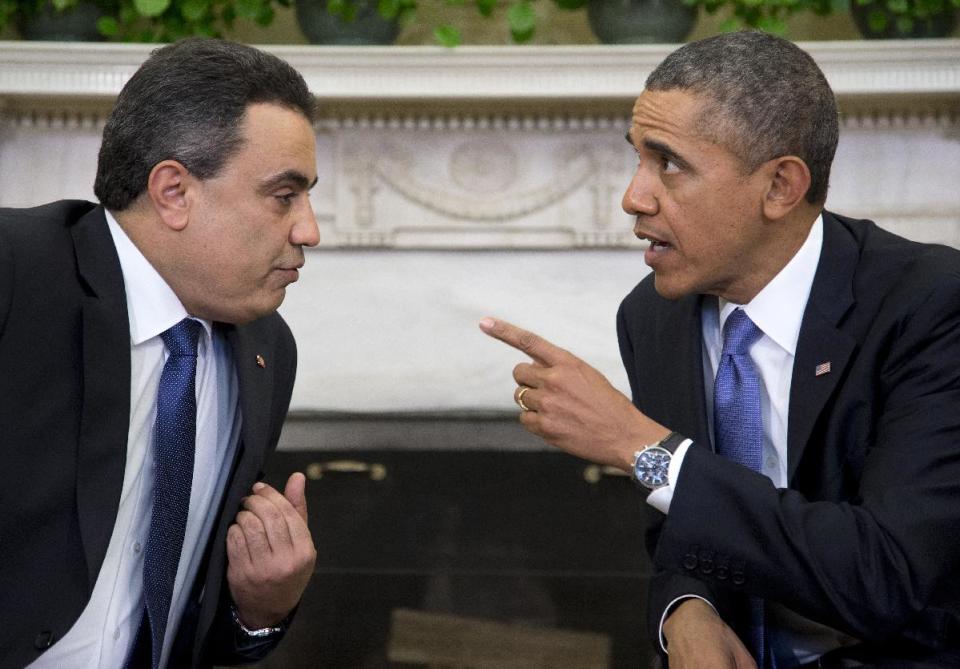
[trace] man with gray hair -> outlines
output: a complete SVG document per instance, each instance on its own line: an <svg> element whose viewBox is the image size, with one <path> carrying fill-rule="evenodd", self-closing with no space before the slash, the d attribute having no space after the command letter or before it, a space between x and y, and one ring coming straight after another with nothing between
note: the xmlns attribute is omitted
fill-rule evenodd
<svg viewBox="0 0 960 669"><path fill-rule="evenodd" d="M157 49L124 86L104 129L94 190L101 204L67 200L27 209L0 209L0 449L5 477L0 524L0 667L81 668L201 667L258 661L280 641L311 575L317 553L308 527L303 474L292 474L281 492L259 480L267 456L275 449L291 397L296 365L294 337L276 310L304 261L303 247L318 244L318 230L307 192L316 179L314 100L299 72L274 56L241 44L197 37Z"/></svg>
<svg viewBox="0 0 960 669"><path fill-rule="evenodd" d="M743 31L689 43L671 54L649 77L635 105L628 137L639 163L622 201L638 237L649 242L644 261L654 270L623 301L617 319L620 347L632 390L632 403L587 364L536 335L488 317L480 328L534 358L514 369L521 421L528 429L570 453L630 472L646 497L648 544L653 566L648 599L649 634L671 669L726 667L956 667L960 656L960 446L960 254L953 248L910 242L869 223L836 215L823 208L838 135L837 107L830 87L811 57L786 39Z"/></svg>

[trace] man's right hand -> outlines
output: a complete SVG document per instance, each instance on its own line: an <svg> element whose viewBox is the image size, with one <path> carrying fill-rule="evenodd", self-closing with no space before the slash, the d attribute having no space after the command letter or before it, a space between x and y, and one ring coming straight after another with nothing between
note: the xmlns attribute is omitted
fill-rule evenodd
<svg viewBox="0 0 960 669"><path fill-rule="evenodd" d="M756 663L735 633L720 617L709 604L699 598L690 598L677 606L664 623L663 633L667 643L670 669L757 669Z"/></svg>

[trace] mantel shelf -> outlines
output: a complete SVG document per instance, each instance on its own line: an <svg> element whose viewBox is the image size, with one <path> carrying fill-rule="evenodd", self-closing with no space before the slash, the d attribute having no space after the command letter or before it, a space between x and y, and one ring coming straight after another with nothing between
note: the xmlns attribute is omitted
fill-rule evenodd
<svg viewBox="0 0 960 669"><path fill-rule="evenodd" d="M629 100L637 95L648 72L678 45L622 46L554 46L540 47L484 46L447 49L440 47L334 47L271 45L264 48L284 58L305 75L311 89L322 99L341 102L496 100L574 102ZM840 99L861 96L919 96L960 100L960 39L808 42L800 44L816 58ZM0 100L48 97L108 101L118 93L124 83L156 45L130 44L53 43L17 41L0 43Z"/></svg>

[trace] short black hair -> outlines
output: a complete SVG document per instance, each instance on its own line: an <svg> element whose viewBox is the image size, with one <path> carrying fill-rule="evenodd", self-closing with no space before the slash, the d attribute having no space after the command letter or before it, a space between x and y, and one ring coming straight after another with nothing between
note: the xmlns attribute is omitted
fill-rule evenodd
<svg viewBox="0 0 960 669"><path fill-rule="evenodd" d="M680 89L704 96L708 103L699 120L700 132L738 156L748 174L767 161L780 156L795 155L804 160L811 172L811 182L806 198L809 203L822 204L826 198L831 166L838 142L839 124L836 99L824 75L810 55L788 40L758 31L739 31L715 36L686 44L670 54L647 78L646 89L658 91Z"/></svg>
<svg viewBox="0 0 960 669"><path fill-rule="evenodd" d="M315 101L301 75L280 58L246 45L212 38L187 38L155 50L124 86L104 127L94 191L103 206L114 211L123 211L146 189L149 172L161 161L171 159L180 162L196 177L203 179L214 177L242 143L241 125L248 106L257 103L272 103L300 112L312 123L315 119Z"/></svg>

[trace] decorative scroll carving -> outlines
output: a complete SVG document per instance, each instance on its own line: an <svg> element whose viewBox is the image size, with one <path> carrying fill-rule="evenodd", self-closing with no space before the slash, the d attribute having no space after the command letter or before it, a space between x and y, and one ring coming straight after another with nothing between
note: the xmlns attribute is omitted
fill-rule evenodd
<svg viewBox="0 0 960 669"><path fill-rule="evenodd" d="M463 189L484 193L496 193L507 189L517 176L517 156L511 147L501 141L486 142L475 140L468 140L455 149L450 159L449 172L452 180Z"/></svg>
<svg viewBox="0 0 960 669"><path fill-rule="evenodd" d="M516 219L541 210L562 199L581 186L595 167L589 151L579 148L567 147L556 160L560 167L547 183L543 183L526 190L504 192L512 179L508 173L499 174L505 180L495 190L502 193L495 197L488 193L451 192L420 181L414 176L409 155L394 154L383 157L373 166L373 170L386 184L411 201L451 218L493 222ZM508 147L500 157L500 165L516 171L516 157ZM462 157L455 154L451 159L450 172L457 172L453 162ZM473 183L463 183L463 189L478 190ZM492 164L493 153L486 156Z"/></svg>
<svg viewBox="0 0 960 669"><path fill-rule="evenodd" d="M619 199L633 154L617 140L621 126L588 132L558 132L522 131L451 133L431 129L393 132L385 122L381 130L357 128L339 133L338 152L344 169L334 176L333 192L337 198L332 226L322 232L326 244L400 245L433 247L437 244L462 248L502 245L522 247L623 246L633 241L629 226L620 225Z"/></svg>

